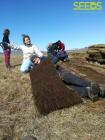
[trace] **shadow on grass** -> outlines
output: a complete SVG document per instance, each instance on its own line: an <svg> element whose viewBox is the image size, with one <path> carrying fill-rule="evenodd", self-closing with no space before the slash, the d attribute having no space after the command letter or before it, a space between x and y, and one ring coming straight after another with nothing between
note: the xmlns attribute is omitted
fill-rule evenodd
<svg viewBox="0 0 105 140"><path fill-rule="evenodd" d="M21 63L13 65L10 67L13 68L17 67L21 65Z"/></svg>

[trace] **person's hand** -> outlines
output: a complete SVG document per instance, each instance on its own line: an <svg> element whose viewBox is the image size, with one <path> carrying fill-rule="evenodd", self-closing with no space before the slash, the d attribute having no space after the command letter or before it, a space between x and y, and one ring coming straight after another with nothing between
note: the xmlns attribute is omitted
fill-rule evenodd
<svg viewBox="0 0 105 140"><path fill-rule="evenodd" d="M40 58L36 57L38 58L36 58L33 60L34 64L40 64L41 61Z"/></svg>
<svg viewBox="0 0 105 140"><path fill-rule="evenodd" d="M1 47L3 48L3 45L1 41L0 46Z"/></svg>
<svg viewBox="0 0 105 140"><path fill-rule="evenodd" d="M7 44L9 48L10 47L12 50L14 47L14 45L12 44L7 43L9 44Z"/></svg>

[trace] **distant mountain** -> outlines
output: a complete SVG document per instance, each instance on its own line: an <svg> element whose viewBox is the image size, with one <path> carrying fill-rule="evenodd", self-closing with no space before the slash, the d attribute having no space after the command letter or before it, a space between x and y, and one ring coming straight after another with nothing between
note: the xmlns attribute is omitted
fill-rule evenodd
<svg viewBox="0 0 105 140"><path fill-rule="evenodd" d="M66 50L69 54L69 52L80 53L86 53L88 50L88 48L93 47L99 47L100 46L105 47L105 44L95 44L91 45L87 47L81 48L77 48L70 50ZM20 50L12 50L12 54L15 55L22 55L22 51ZM46 51L42 51L43 54L46 55L47 55L47 52ZM0 52L0 56L1 55L4 53Z"/></svg>
<svg viewBox="0 0 105 140"><path fill-rule="evenodd" d="M105 44L94 44L87 47L81 48L78 49L78 48L70 50L67 51L70 52L75 52L80 53L84 53L88 51L88 47L89 48L93 47L91 48L98 47L105 47Z"/></svg>
<svg viewBox="0 0 105 140"><path fill-rule="evenodd" d="M79 48L78 50L78 48L68 51L71 52L83 53L87 52L88 48L89 47L85 47L83 48Z"/></svg>
<svg viewBox="0 0 105 140"><path fill-rule="evenodd" d="M90 46L88 47L90 48L105 48L105 44L95 44Z"/></svg>
<svg viewBox="0 0 105 140"><path fill-rule="evenodd" d="M12 55L22 55L22 51L20 50L12 50L11 54L12 52Z"/></svg>

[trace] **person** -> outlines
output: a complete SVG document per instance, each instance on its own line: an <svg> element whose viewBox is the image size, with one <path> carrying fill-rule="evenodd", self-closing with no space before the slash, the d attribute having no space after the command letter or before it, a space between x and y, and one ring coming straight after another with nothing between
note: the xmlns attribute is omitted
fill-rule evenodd
<svg viewBox="0 0 105 140"><path fill-rule="evenodd" d="M10 33L10 30L9 29L5 29L3 32L2 46L3 50L4 56L5 65L7 69L10 69L11 65L10 64L10 59L11 49L12 48L8 47L7 43L10 43L9 37Z"/></svg>
<svg viewBox="0 0 105 140"><path fill-rule="evenodd" d="M68 57L68 55L66 51L65 52L65 47L64 43L62 43L59 39L58 41L54 43L50 43L47 48L47 54L49 58L50 58L52 63L55 64L59 61L61 60L62 61L66 61Z"/></svg>
<svg viewBox="0 0 105 140"><path fill-rule="evenodd" d="M50 59L53 64L56 64L59 60L56 54L57 54L58 48L58 46L57 45L53 43L49 43L47 47L47 55L49 59Z"/></svg>
<svg viewBox="0 0 105 140"><path fill-rule="evenodd" d="M65 52L65 47L64 43L59 40L56 42L56 43L58 47L57 58L58 56L59 60L63 61L67 61L68 57L68 55L66 51Z"/></svg>
<svg viewBox="0 0 105 140"><path fill-rule="evenodd" d="M36 47L38 46L36 46L32 44L31 45L31 40L29 36L29 35L22 34L24 35L22 35L23 37L23 45L17 46L15 46L10 44L9 46L14 49L21 49L23 53L23 60L20 70L22 73L26 73L30 71L33 67L34 66L38 65L38 63L39 65L41 61L44 56L42 52Z"/></svg>
<svg viewBox="0 0 105 140"><path fill-rule="evenodd" d="M55 43L57 44L59 50L64 51L65 51L65 47L64 43L59 40Z"/></svg>
<svg viewBox="0 0 105 140"><path fill-rule="evenodd" d="M57 65L56 68L57 71L59 75L62 80L67 86L68 88L72 88L73 89L83 98L87 97L91 99L93 101L97 100L100 97L104 98L105 96L105 87L104 85L100 85L92 81L87 80L80 77L67 70L61 66Z"/></svg>

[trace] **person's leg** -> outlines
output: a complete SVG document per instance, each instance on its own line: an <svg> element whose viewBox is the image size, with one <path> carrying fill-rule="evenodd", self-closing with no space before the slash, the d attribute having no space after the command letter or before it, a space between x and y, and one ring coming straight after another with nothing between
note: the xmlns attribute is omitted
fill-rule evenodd
<svg viewBox="0 0 105 140"><path fill-rule="evenodd" d="M62 50L57 53L58 58L62 61L66 61L68 57L68 55L66 51L62 51Z"/></svg>
<svg viewBox="0 0 105 140"><path fill-rule="evenodd" d="M10 53L11 53L9 49L7 52L7 63L9 69L10 67Z"/></svg>
<svg viewBox="0 0 105 140"><path fill-rule="evenodd" d="M78 86L85 87L90 86L91 82L84 79L72 73L64 68L63 68L60 66L58 66L57 69L57 71L63 81L67 84Z"/></svg>
<svg viewBox="0 0 105 140"><path fill-rule="evenodd" d="M68 88L70 88L74 89L77 93L77 95L78 93L80 97L81 96L83 98L88 97L90 100L95 101L98 99L99 99L100 89L98 85L94 83L91 83L90 87L83 87L72 85L67 85Z"/></svg>
<svg viewBox="0 0 105 140"><path fill-rule="evenodd" d="M78 94L80 95L78 96L84 97L82 98L87 97L88 97L88 91L86 87L82 87L73 85L67 85L68 88L70 89L70 88L74 89L77 93Z"/></svg>
<svg viewBox="0 0 105 140"><path fill-rule="evenodd" d="M54 56L51 61L54 65L55 64L60 60L55 56Z"/></svg>
<svg viewBox="0 0 105 140"><path fill-rule="evenodd" d="M8 62L9 66L11 66L10 59L11 51L9 50L8 58Z"/></svg>
<svg viewBox="0 0 105 140"><path fill-rule="evenodd" d="M52 64L56 64L59 60L59 59L56 55L50 54L48 56L52 63Z"/></svg>
<svg viewBox="0 0 105 140"><path fill-rule="evenodd" d="M64 83L65 83L69 86L73 88L81 97L88 97L93 101L98 99L100 91L99 85L93 82L88 81L84 79L83 79L80 77L76 75L75 75L61 67L58 66L57 70L60 76Z"/></svg>
<svg viewBox="0 0 105 140"><path fill-rule="evenodd" d="M8 68L8 51L6 50L4 50L4 60L6 68Z"/></svg>
<svg viewBox="0 0 105 140"><path fill-rule="evenodd" d="M32 64L31 60L27 59L25 60L23 60L20 70L21 72L26 73L30 71L31 67L32 65L33 67L33 62Z"/></svg>
<svg viewBox="0 0 105 140"><path fill-rule="evenodd" d="M105 98L105 85L101 84L99 85L100 89L100 92L99 97Z"/></svg>
<svg viewBox="0 0 105 140"><path fill-rule="evenodd" d="M11 54L10 50L6 49L8 50L4 50L4 59L6 68L10 68L10 52Z"/></svg>

